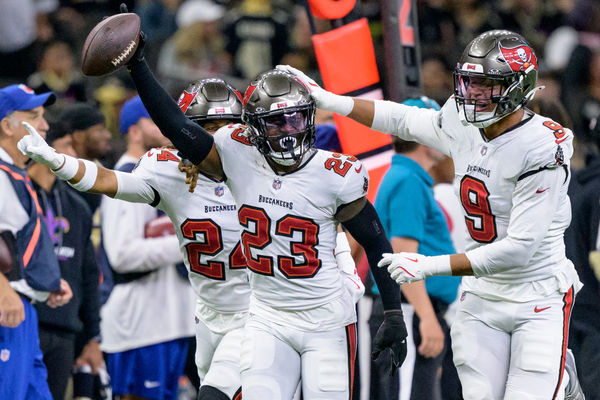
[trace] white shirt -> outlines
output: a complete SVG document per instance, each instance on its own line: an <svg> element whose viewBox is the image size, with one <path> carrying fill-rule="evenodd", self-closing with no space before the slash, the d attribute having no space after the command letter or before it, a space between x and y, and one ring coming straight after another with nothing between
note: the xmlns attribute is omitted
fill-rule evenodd
<svg viewBox="0 0 600 400"><path fill-rule="evenodd" d="M194 335L194 323L193 319L195 302L193 292L188 281L182 278L176 270L175 264L182 261L176 235L148 238L144 237L146 225L157 217L157 210L146 204L136 204L104 197L101 204L102 230L104 246L110 263L114 270L121 273L156 270L142 278L125 284L116 284L101 311L102 350L110 353L119 352ZM125 155L118 161L116 168L126 163L138 161Z"/></svg>
<svg viewBox="0 0 600 400"><path fill-rule="evenodd" d="M440 111L419 109L389 102L376 101L373 129L394 134L406 140L414 140L441 151L453 158L455 167L455 190L461 201L469 235L466 245L467 255L472 265L475 277L466 277L463 281L464 289L488 298L515 301L529 301L555 291L566 292L572 284L578 289L581 285L572 264L565 256L563 233L570 223L571 211L567 190L569 181L568 164L573 151L571 131L542 116L526 111L523 122L492 140L487 140L479 130L471 125L464 126L461 122L452 96Z"/></svg>
<svg viewBox="0 0 600 400"><path fill-rule="evenodd" d="M230 188L238 208L238 215L242 228L242 244L249 267L252 294L249 311L270 321L304 330L326 330L348 325L356 320L353 301L343 285L333 252L336 244L337 224L334 216L340 206L365 196L368 188L368 176L366 170L356 158L319 150L299 169L292 173L278 176L271 168L262 154L248 142L246 129L240 125L232 125L216 131L214 138Z"/></svg>

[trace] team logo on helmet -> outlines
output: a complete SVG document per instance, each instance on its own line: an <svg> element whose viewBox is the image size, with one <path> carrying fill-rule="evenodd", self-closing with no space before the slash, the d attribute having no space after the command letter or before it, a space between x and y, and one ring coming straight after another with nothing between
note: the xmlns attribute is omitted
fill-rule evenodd
<svg viewBox="0 0 600 400"><path fill-rule="evenodd" d="M506 48L500 45L499 47L507 63L508 63L512 70L516 72L521 71L527 71L532 65L537 71L538 67L537 62L537 58L530 47L526 45L522 45L515 48Z"/></svg>
<svg viewBox="0 0 600 400"><path fill-rule="evenodd" d="M191 92L184 91L181 95L178 100L178 105L182 112L185 113L195 98L199 91Z"/></svg>

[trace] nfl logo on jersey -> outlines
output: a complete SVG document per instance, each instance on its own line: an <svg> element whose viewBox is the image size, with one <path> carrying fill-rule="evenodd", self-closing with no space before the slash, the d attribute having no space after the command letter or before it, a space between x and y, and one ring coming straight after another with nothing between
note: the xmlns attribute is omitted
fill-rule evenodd
<svg viewBox="0 0 600 400"><path fill-rule="evenodd" d="M9 360L10 356L10 350L6 349L2 349L0 353L0 360L3 362L5 362Z"/></svg>
<svg viewBox="0 0 600 400"><path fill-rule="evenodd" d="M279 190L281 188L282 182L280 179L276 178L275 178L273 182L272 186L275 190Z"/></svg>
<svg viewBox="0 0 600 400"><path fill-rule="evenodd" d="M224 188L223 186L219 186L215 188L215 195L219 197L223 196L224 194Z"/></svg>

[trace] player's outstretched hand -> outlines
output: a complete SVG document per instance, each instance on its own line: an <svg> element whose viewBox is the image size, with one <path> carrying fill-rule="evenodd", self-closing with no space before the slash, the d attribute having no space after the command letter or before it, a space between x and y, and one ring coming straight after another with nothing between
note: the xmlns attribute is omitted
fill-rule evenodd
<svg viewBox="0 0 600 400"><path fill-rule="evenodd" d="M36 130L33 126L26 122L22 122L23 125L27 130L29 134L20 139L17 145L18 149L25 155L29 157L35 161L48 166L52 169L56 170L63 164L65 159L62 154L57 154L53 147L48 145L44 139Z"/></svg>
<svg viewBox="0 0 600 400"><path fill-rule="evenodd" d="M140 30L139 34L138 45L136 50L134 54L131 58L127 63L127 67L130 68L135 65L144 61L145 55L144 51L146 42L146 36L144 32ZM120 3L120 14L129 13L127 5L124 3Z"/></svg>
<svg viewBox="0 0 600 400"><path fill-rule="evenodd" d="M392 351L392 362L390 374L392 374L402 365L407 354L407 341L406 343L407 332L402 311L386 311L384 315L384 320L377 332L373 342L372 358L377 359L382 351L388 348Z"/></svg>
<svg viewBox="0 0 600 400"><path fill-rule="evenodd" d="M320 87L316 82L301 71L288 65L277 65L276 69L286 72L296 77L310 92L311 97L315 100L317 108L332 111L344 116L349 115L352 111L355 103L351 97L337 95L326 90Z"/></svg>
<svg viewBox="0 0 600 400"><path fill-rule="evenodd" d="M417 281L425 279L426 277L434 275L434 272L437 270L433 264L433 257L429 257L414 253L403 252L399 253L384 253L382 258L377 265L380 267L386 267L392 279L393 279L399 284L411 283Z"/></svg>

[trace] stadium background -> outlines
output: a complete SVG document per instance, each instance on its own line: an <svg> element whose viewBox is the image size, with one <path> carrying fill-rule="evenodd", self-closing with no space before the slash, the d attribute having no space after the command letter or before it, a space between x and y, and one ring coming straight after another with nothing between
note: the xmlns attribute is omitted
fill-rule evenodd
<svg viewBox="0 0 600 400"><path fill-rule="evenodd" d="M597 153L594 123L600 112L600 1L590 0L412 0L417 12L422 93L442 104L453 91L452 70L464 46L480 32L497 28L510 29L525 36L537 53L540 64L539 84L546 87L536 95L538 110L574 130L576 138L576 151L572 166L575 172ZM311 28L321 34L363 17L367 19L372 39L384 97L389 98L390 76L386 73L380 0L363 0L343 19L331 21L315 18L312 28L304 2L281 0L138 0L124 2L142 18L142 29L147 35L146 55L151 67L163 85L176 98L189 81L206 77L222 77L242 91L255 75L278 64L290 64L322 82L311 36ZM112 135L112 152L101 161L110 168L122 153L125 145L118 128L118 117L122 103L136 95L134 87L125 70L100 78L83 77L79 68L80 50L87 34L102 17L118 12L120 0L3 0L0 4L0 86L24 82L38 92L53 91L59 96L58 104L48 109L49 119L58 114L65 105L83 101L98 106L105 116ZM331 115L319 114L319 122L331 121ZM340 69L352 60L340 60Z"/></svg>

